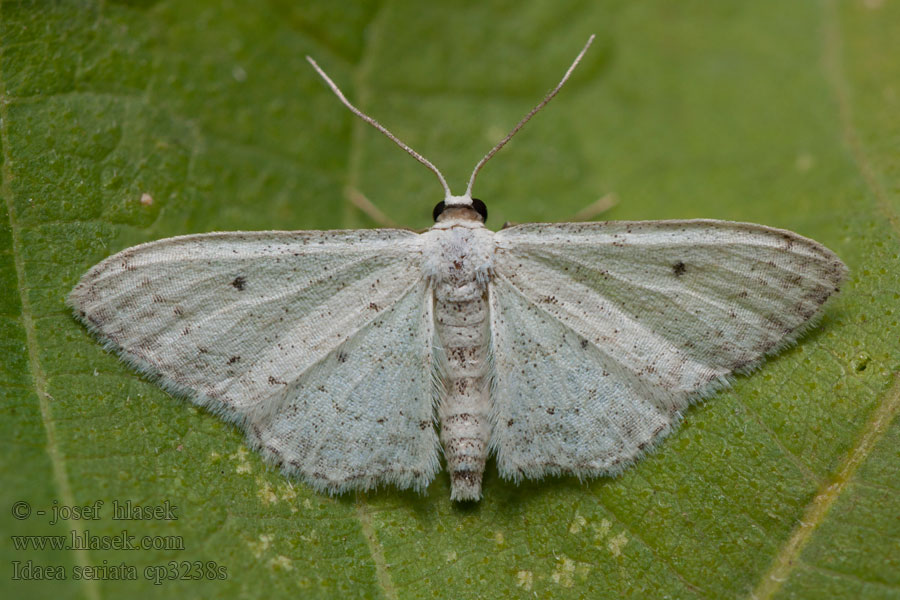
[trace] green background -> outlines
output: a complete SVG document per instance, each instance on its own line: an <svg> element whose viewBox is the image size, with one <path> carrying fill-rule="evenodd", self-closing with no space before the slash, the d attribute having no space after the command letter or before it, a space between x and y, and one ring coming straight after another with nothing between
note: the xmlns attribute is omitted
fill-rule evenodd
<svg viewBox="0 0 900 600"><path fill-rule="evenodd" d="M369 3L148 0L133 2L1 2L0 7L0 349L2 594L20 598L198 597L363 598L598 597L745 598L900 597L900 384L898 233L900 222L900 3L888 0L694 1ZM265 466L234 428L157 388L107 354L68 313L62 299L88 267L128 245L177 234L238 229L312 229L379 225L352 205L344 189L359 189L395 223L424 228L441 193L434 176L342 108L303 59L312 54L356 102L438 165L459 194L474 163L555 83L591 32L598 40L566 89L483 170L475 192L491 209L490 227L509 221L564 220L605 194L620 200L604 219L712 218L751 221L794 230L832 247L851 268L849 281L816 330L726 392L687 412L684 424L657 452L618 478L582 482L561 478L515 486L501 480L489 463L481 504L462 508L450 502L446 472L422 496L393 490L329 499ZM143 568L175 561L210 561L227 568L227 578L152 582L75 581L73 567L105 563ZM136 536L180 536L185 550L16 550L11 535L115 535L124 529ZM101 520L48 523L48 516L13 519L12 503L25 500L35 510L105 501ZM178 521L111 520L111 501L177 505ZM64 581L12 581L14 562L66 569Z"/></svg>

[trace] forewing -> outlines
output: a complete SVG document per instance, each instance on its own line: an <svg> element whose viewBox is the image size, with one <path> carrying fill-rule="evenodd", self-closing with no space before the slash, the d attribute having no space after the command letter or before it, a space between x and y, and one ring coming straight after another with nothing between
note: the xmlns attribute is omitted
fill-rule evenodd
<svg viewBox="0 0 900 600"><path fill-rule="evenodd" d="M425 466L436 464L437 448L434 432L419 427L421 421L432 419L431 324L423 317L426 310L420 235L401 230L367 230L359 231L219 233L171 238L127 249L91 268L72 292L67 301L92 332L140 370L157 377L164 386L244 427L251 442L292 471L303 473L317 486L335 491L389 481L422 487L430 477ZM378 435L352 443L349 435L395 428L406 446L394 449L394 470L421 474L403 479L380 468L385 458L377 452ZM379 385L346 387L357 375L373 368L391 370L396 392L387 395ZM334 440L345 440L355 479L347 479L349 471L337 471L340 456L322 460L321 450ZM313 423L303 440L283 429ZM372 479L357 477L366 464L378 470ZM332 378L343 374L343 388Z"/></svg>
<svg viewBox="0 0 900 600"><path fill-rule="evenodd" d="M797 338L838 288L847 269L829 249L791 232L750 224L699 220L681 221L522 225L498 232L491 294L492 346L495 373L493 445L501 472L511 478L561 472L592 475L616 472L667 433L689 403L726 383L729 374L753 368L763 357ZM524 340L536 342L531 351Z"/></svg>

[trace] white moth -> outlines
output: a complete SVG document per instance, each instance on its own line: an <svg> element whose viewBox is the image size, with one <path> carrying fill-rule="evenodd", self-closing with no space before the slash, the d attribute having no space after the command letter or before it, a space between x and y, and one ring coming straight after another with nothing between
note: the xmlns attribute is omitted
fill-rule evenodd
<svg viewBox="0 0 900 600"><path fill-rule="evenodd" d="M88 270L67 300L89 330L138 370L245 430L249 444L290 475L299 475L315 489L335 494L386 484L423 491L439 471L441 447L450 473L453 500L479 500L486 458L493 453L501 476L514 481L560 474L588 477L617 474L670 433L688 405L726 385L733 372L745 372L802 335L847 274L846 266L828 248L795 233L754 224L709 220L525 224L493 232L485 228L486 207L470 193L478 171L526 121L557 93L590 45L590 39L560 82L475 168L463 196L452 195L442 175L433 165L348 102L334 83L309 59L344 104L438 174L446 195L434 211L435 225L423 234L401 229L314 231L227 232L173 237L125 249Z"/></svg>

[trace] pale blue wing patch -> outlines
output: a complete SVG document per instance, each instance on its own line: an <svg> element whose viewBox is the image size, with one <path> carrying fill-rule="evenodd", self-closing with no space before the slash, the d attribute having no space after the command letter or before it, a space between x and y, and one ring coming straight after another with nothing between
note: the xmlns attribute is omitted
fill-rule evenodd
<svg viewBox="0 0 900 600"><path fill-rule="evenodd" d="M491 445L501 474L510 479L567 473L583 476L617 473L640 454L655 437L666 432L675 418L675 410L662 410L652 396L660 393L616 360L527 299L503 278L494 279L490 292L493 382L492 393L493 400Z"/></svg>
<svg viewBox="0 0 900 600"><path fill-rule="evenodd" d="M299 473L317 489L340 493L348 489L367 489L383 483L423 490L439 470L439 447L433 419L434 393L432 374L433 315L430 288L422 280L398 302L286 387L284 397L258 408L249 420L248 433L251 442L291 473Z"/></svg>

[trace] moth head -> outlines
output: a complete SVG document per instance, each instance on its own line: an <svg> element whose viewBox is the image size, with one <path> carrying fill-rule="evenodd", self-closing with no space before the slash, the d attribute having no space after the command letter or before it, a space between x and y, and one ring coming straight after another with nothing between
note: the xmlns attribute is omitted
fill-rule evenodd
<svg viewBox="0 0 900 600"><path fill-rule="evenodd" d="M449 220L470 220L485 223L487 218L487 208L484 202L476 198L472 198L470 204L458 203L450 203L446 201L441 201L434 207L433 214L433 218L436 223Z"/></svg>

